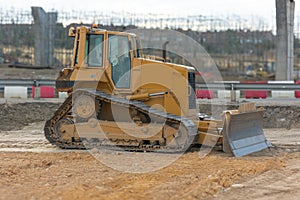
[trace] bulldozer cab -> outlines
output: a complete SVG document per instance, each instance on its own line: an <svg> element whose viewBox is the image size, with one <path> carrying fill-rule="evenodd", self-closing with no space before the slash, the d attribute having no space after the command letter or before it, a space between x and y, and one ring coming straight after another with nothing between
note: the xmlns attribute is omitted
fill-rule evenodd
<svg viewBox="0 0 300 200"><path fill-rule="evenodd" d="M76 29L72 27L69 32L69 36L75 37L74 49L73 54L72 68L82 69L84 68L90 71L97 70L106 70L110 75L112 83L117 90L129 90L131 85L131 72L132 64L134 57L140 57L140 44L137 40L135 34L113 31L109 31L96 28L80 27Z"/></svg>
<svg viewBox="0 0 300 200"><path fill-rule="evenodd" d="M95 89L110 94L118 95L118 97L127 98L134 100L141 100L149 106L157 105L162 110L180 116L196 116L195 111L196 107L195 102L195 79L194 68L187 66L179 65L162 61L149 59L142 56L141 47L139 40L135 34L130 33L106 30L81 26L77 28L71 28L69 32L69 36L74 37L74 46L72 64L71 68L63 70L56 81L56 88L60 91L71 93L76 89L85 88ZM72 87L76 84L76 87Z"/></svg>

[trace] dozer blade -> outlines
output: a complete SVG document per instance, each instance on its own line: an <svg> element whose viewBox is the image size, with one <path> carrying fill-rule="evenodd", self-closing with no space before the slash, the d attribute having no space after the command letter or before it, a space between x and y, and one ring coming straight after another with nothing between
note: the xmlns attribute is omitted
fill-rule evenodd
<svg viewBox="0 0 300 200"><path fill-rule="evenodd" d="M234 156L239 157L255 152L259 151L271 146L271 144L265 137L263 130L263 111L261 110L259 111L254 111L241 113L237 112L233 112L227 111L225 114L225 118L223 136L223 150L226 152L233 152Z"/></svg>

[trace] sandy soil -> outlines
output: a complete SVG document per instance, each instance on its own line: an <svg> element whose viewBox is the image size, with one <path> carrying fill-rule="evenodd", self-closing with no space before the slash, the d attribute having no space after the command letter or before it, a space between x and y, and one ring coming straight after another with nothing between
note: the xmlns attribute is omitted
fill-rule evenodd
<svg viewBox="0 0 300 200"><path fill-rule="evenodd" d="M3 186L0 188L1 198L6 199L118 199L139 199L143 198L148 199L201 199L206 198L226 190L231 187L246 180L270 170L274 173L280 173L284 168L285 158L245 158L239 159L224 157L220 155L211 155L201 159L198 157L197 153L187 153L174 163L166 168L150 173L144 173L140 174L119 172L108 167L95 160L90 154L82 152L56 153L24 153L1 152L1 164L0 171L1 177L0 184Z"/></svg>
<svg viewBox="0 0 300 200"><path fill-rule="evenodd" d="M130 153L106 151L80 151L62 150L53 146L47 142L42 132L44 120L49 118L57 108L59 104L42 105L38 102L13 105L9 104L1 104L0 113L0 199L118 199L260 199L264 200L275 199L300 199L299 185L300 175L300 129L266 129L265 134L275 147L240 158L235 158L228 154L214 150L205 156L196 151L184 154L175 159L173 155L167 155L144 153ZM32 70L0 68L0 78L19 78L20 73L25 78L55 78L58 70ZM43 121L38 123L30 124L39 120ZM145 173L132 173L137 171L143 172ZM18 111L22 109L22 114ZM168 159L173 161L168 163Z"/></svg>
<svg viewBox="0 0 300 200"><path fill-rule="evenodd" d="M91 154L87 151L68 151L59 149L49 144L45 139L42 133L43 121L26 126L23 130L0 132L0 186L0 199L143 199L239 199L243 198L268 199L280 198L297 199L299 193L300 163L300 155L298 145L299 138L294 141L292 136L298 136L299 130L295 129L288 130L282 129L269 129L265 130L266 135L276 147L241 158L235 158L228 154L214 150L207 156L203 157L197 151L184 154L167 166L157 169L157 163L163 163L169 155L142 153L130 153L106 151L95 152ZM135 165L139 167L148 167L155 169L146 173L133 173L116 170L128 165ZM108 160L118 161L111 165L106 162ZM283 134L290 135L280 142ZM100 156L96 160L95 155Z"/></svg>
<svg viewBox="0 0 300 200"><path fill-rule="evenodd" d="M239 185L235 187L231 187L227 192L223 192L210 199L230 199L234 200L243 199L271 200L277 199L281 199L298 200L300 197L299 182L300 184L300 161L299 154L291 155L290 160L286 163L286 167L282 170L273 171L273 170L268 171L246 181Z"/></svg>

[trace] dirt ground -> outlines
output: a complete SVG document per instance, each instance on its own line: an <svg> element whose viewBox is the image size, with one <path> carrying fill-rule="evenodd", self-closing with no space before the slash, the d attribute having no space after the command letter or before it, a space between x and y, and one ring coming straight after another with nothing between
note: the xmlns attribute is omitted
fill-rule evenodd
<svg viewBox="0 0 300 200"><path fill-rule="evenodd" d="M235 158L228 154L214 150L204 157L197 151L185 153L172 163L162 168L144 173L133 173L116 170L117 168L131 164L140 164L136 167L154 167L165 160L169 155L142 153L131 153L104 151L96 152L100 159L87 151L79 151L61 150L49 144L44 137L42 131L44 121L28 125L23 130L5 131L0 131L0 186L0 199L143 199L239 199L243 198L268 199L297 199L300 195L299 185L300 171L300 155L299 150L300 138L298 134L300 130L294 129L289 130L281 129L266 129L265 133L269 140L273 143L274 147L242 158ZM104 160L112 160L117 161L114 166L107 164ZM283 135L290 135L281 142Z"/></svg>
<svg viewBox="0 0 300 200"><path fill-rule="evenodd" d="M30 100L30 103L23 100L19 99L13 99L2 101L5 99L0 99L0 130L4 131L13 130L17 130L21 129L31 123L38 121L44 120L48 120L59 107L63 102L51 102L50 103L48 99L47 102L43 102L43 100ZM21 102L18 104L18 100Z"/></svg>
<svg viewBox="0 0 300 200"><path fill-rule="evenodd" d="M46 107L44 102L27 102L17 104L1 103L0 110L0 199L119 199L260 199L264 200L275 199L300 199L300 129L265 129L265 133L268 139L273 144L272 148L240 158L236 158L231 155L215 150L203 157L203 152L193 151L177 156L165 154L103 151L85 151L63 150L55 147L48 143L43 134L44 121L52 115L59 105L58 103L47 103ZM58 70L43 70L9 69L0 67L0 78L19 78L21 73L23 78L55 78Z"/></svg>
<svg viewBox="0 0 300 200"><path fill-rule="evenodd" d="M59 69L32 69L20 68L8 67L8 64L0 64L0 79L55 79L57 76L59 72Z"/></svg>

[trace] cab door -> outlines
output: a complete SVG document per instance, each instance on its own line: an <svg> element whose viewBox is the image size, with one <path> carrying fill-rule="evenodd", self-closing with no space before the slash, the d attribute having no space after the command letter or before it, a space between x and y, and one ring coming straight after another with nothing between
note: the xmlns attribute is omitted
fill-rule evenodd
<svg viewBox="0 0 300 200"><path fill-rule="evenodd" d="M108 59L111 65L111 74L112 80L116 89L130 89L131 77L131 61L130 44L127 35L121 35L109 34L108 37Z"/></svg>

